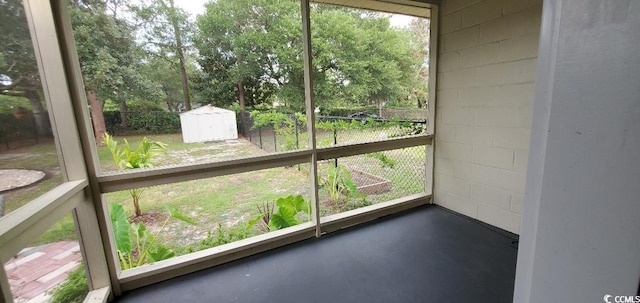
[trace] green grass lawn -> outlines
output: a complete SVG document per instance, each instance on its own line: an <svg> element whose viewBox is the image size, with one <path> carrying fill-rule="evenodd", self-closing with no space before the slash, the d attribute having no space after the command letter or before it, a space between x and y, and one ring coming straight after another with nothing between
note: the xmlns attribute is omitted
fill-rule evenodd
<svg viewBox="0 0 640 303"><path fill-rule="evenodd" d="M188 252L184 248L196 244L210 233L215 233L219 226L231 231L243 229L249 220L259 215L258 207L268 203L274 203L278 198L300 194L309 200L309 182L308 167L302 166L276 168L231 175L156 186L144 189L140 202L143 212L155 212L165 214L167 208L177 209L195 220L198 225L192 226L178 220L169 220L160 232L165 216L156 223L149 224L150 229L156 232L159 240L180 252ZM338 159L340 164L388 179L392 182L392 191L379 195L369 195L365 204L381 202L424 191L424 146L388 151L383 153L395 162L394 168L384 167L378 159L363 155ZM236 142L182 143L181 134L147 136L152 141L159 141L168 145L167 149L157 155L157 166L206 161L219 161L265 154L263 150L248 142L241 140ZM36 169L54 173L49 174L47 179L33 186L5 194L8 212L16 209L62 183L55 147L51 143L35 145L21 150L13 150L0 155L10 161L1 161L0 168L17 168ZM39 238L37 244L75 238L73 220L70 215L65 217ZM121 203L129 213L133 214L132 202L128 190L103 195L108 203ZM98 155L102 171L118 170L107 147L98 147ZM360 141L380 138L380 132L365 132L356 129L340 134L344 138L352 137ZM143 136L127 136L127 140L135 148ZM114 137L121 145L126 137ZM323 215L337 212L330 209L323 211ZM249 233L256 234L261 232L254 228ZM323 140L332 134L323 133ZM321 189L321 197L327 194Z"/></svg>
<svg viewBox="0 0 640 303"><path fill-rule="evenodd" d="M145 136L149 141L167 144L167 148L163 151L158 152L153 162L158 166L162 166L192 163L206 161L221 161L241 158L264 154L265 152L251 144L247 144L240 140L229 142L184 143L183 144L181 134L162 134L156 135L113 136L113 139L117 141L119 146L123 145L125 138L133 150L136 148ZM118 170L117 166L113 161L112 156L109 150L106 146L98 147L98 156L101 168L103 172Z"/></svg>
<svg viewBox="0 0 640 303"><path fill-rule="evenodd" d="M244 228L248 222L259 214L258 207L266 203L273 203L279 198L283 198L289 195L303 195L308 201L308 174L304 171L298 171L296 167L287 167L283 168L275 168L232 175L156 186L145 189L140 200L142 212L165 212L166 208L176 209L195 220L198 225L190 225L177 220L169 220L164 230L158 233L159 240L175 249L184 246L193 245L206 237L208 232L214 232L219 224L228 229L235 230ZM108 203L120 202L129 213L133 213L131 198L128 191L122 191L104 195ZM162 224L158 224L150 228L157 232Z"/></svg>
<svg viewBox="0 0 640 303"><path fill-rule="evenodd" d="M2 161L0 161L0 168L5 169L26 169L43 171L47 174L43 180L30 186L10 191L4 194L5 204L5 215L15 210L63 183L63 179L60 170L58 157L53 142L47 142L20 149L10 150L0 154ZM35 244L47 243L62 239L74 239L76 238L72 216L70 214L64 217L36 240Z"/></svg>

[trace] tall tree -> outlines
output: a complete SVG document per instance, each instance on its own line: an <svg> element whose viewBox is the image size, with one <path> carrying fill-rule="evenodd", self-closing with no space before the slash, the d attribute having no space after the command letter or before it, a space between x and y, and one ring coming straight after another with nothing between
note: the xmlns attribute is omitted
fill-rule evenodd
<svg viewBox="0 0 640 303"><path fill-rule="evenodd" d="M206 4L206 13L198 18L198 32L196 43L200 56L199 64L203 71L203 78L199 79L199 87L205 99L214 104L225 105L238 102L243 112L246 105L253 105L270 101L277 89L285 86L289 83L288 72L292 65L289 61L297 59L301 63L301 29L299 15L299 5L292 1L282 0L222 0Z"/></svg>
<svg viewBox="0 0 640 303"><path fill-rule="evenodd" d="M0 94L5 95L23 97L28 98L34 117L37 131L39 135L50 135L49 119L42 101L41 92L42 88L40 80L38 68L22 1L18 0L0 0L0 32L3 38L0 44Z"/></svg>
<svg viewBox="0 0 640 303"><path fill-rule="evenodd" d="M207 4L206 13L198 18L198 32L196 42L203 74L198 86L212 102L224 105L237 102L242 106L274 101L293 110L302 110L304 106L304 92L300 6L293 1L281 0L236 1L221 0ZM317 105L324 107L330 106L376 104L380 107L387 102L406 97L414 81L417 64L411 54L410 37L407 31L391 28L388 16L384 14L323 5L313 5L311 13L314 90Z"/></svg>
<svg viewBox="0 0 640 303"><path fill-rule="evenodd" d="M176 66L180 73L183 104L185 110L191 110L191 100L189 92L189 80L187 64L187 53L191 47L190 43L191 39L193 26L185 11L175 6L174 0L152 0L150 1L141 1L132 7L133 12L139 20L141 26L140 30L143 42L148 50L156 55L171 63L171 66Z"/></svg>
<svg viewBox="0 0 640 303"><path fill-rule="evenodd" d="M134 31L135 27L124 18L117 18L118 9L114 7L121 4L98 0L84 1L77 0L70 4L70 9L74 35L88 99L90 103L96 141L101 145L105 130L103 112L104 100L109 99L117 101L120 105L123 124L127 124L126 113L127 109L126 101L134 97L139 97L145 99L160 99L159 87L139 72L146 53L135 43Z"/></svg>
<svg viewBox="0 0 640 303"><path fill-rule="evenodd" d="M422 108L427 106L428 96L429 66L430 27L430 19L422 18L414 18L409 24L409 28L411 35L411 45L413 50L412 55L420 63L419 67L416 71L417 75L417 83L411 93L410 98L414 103L418 107Z"/></svg>

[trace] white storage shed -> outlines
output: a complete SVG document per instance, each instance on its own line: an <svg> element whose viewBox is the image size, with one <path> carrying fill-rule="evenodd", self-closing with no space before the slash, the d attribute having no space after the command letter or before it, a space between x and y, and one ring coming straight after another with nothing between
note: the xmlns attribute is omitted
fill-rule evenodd
<svg viewBox="0 0 640 303"><path fill-rule="evenodd" d="M206 105L180 114L181 127L184 143L215 141L231 139L237 139L238 136L235 112L217 107Z"/></svg>

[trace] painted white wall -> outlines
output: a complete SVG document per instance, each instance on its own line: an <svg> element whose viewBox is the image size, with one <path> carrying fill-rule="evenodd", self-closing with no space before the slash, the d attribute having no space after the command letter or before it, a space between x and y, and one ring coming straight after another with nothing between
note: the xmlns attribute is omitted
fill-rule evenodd
<svg viewBox="0 0 640 303"><path fill-rule="evenodd" d="M180 117L182 134L184 143L204 142L234 139L238 138L236 119L235 113L232 111L207 105L187 112L181 113Z"/></svg>
<svg viewBox="0 0 640 303"><path fill-rule="evenodd" d="M434 202L445 207L515 233L519 234L528 154L536 60L538 47L542 0L443 0L440 11L440 39L438 59L435 177Z"/></svg>
<svg viewBox="0 0 640 303"><path fill-rule="evenodd" d="M640 1L626 0L611 1L591 0L557 0L544 2L543 21L533 117L532 136L527 176L523 226L520 241L514 302L523 303L554 302L605 302L603 297L608 294L615 296L636 294L640 271Z"/></svg>

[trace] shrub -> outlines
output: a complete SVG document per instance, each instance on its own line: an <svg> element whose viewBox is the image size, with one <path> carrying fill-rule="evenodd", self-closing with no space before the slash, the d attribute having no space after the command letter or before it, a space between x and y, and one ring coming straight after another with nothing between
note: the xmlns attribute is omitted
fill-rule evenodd
<svg viewBox="0 0 640 303"><path fill-rule="evenodd" d="M341 165L333 166L335 165L328 165L326 172L326 177L319 176L319 183L322 188L327 191L331 204L341 207L347 204L352 197L361 197L362 195L358 193L357 186L351 177L349 170L345 167Z"/></svg>
<svg viewBox="0 0 640 303"><path fill-rule="evenodd" d="M145 168L153 167L152 160L158 151L166 148L166 144L159 142L153 142L144 137L136 149L132 149L125 138L123 146L118 146L118 142L113 139L108 133L104 133L103 141L108 148L114 161L118 166L122 170L128 169ZM136 188L129 190L135 210L135 216L137 217L142 215L142 214L139 204L139 199L144 189Z"/></svg>
<svg viewBox="0 0 640 303"><path fill-rule="evenodd" d="M127 113L129 121L128 129L131 131L151 132L160 133L170 133L179 131L181 128L179 113L173 112L165 112L158 111L154 112L133 112Z"/></svg>
<svg viewBox="0 0 640 303"><path fill-rule="evenodd" d="M214 247L233 242L244 239L249 237L249 233L248 229L231 230L227 229L220 223L218 223L217 228L214 232L208 230L207 237L199 242L195 247L191 246L187 247L187 253L190 253Z"/></svg>
<svg viewBox="0 0 640 303"><path fill-rule="evenodd" d="M307 134L303 130L306 124L306 116L300 113L288 114L274 111L266 112L252 111L251 116L253 119L253 124L252 128L256 128L268 126L272 126L275 132L279 137L284 138L284 144L280 147L282 151L294 150L305 146L307 141Z"/></svg>
<svg viewBox="0 0 640 303"><path fill-rule="evenodd" d="M291 195L284 198L276 199L275 207L267 202L263 208L258 207L259 215L252 219L247 226L248 230L257 224L261 224L263 230L277 230L297 225L299 222L297 217L302 214L310 215L310 204L300 195L295 196Z"/></svg>
<svg viewBox="0 0 640 303"><path fill-rule="evenodd" d="M68 279L49 292L52 292L51 303L82 303L89 291L84 266L80 266L79 268L69 274Z"/></svg>
<svg viewBox="0 0 640 303"><path fill-rule="evenodd" d="M128 124L127 129L122 129L122 122L120 114L120 111L105 111L104 115L107 132L114 133L121 131L161 133L172 133L179 132L181 128L180 118L179 113L175 112L157 111L133 111L127 112Z"/></svg>
<svg viewBox="0 0 640 303"><path fill-rule="evenodd" d="M157 242L156 237L164 228L170 218L174 218L190 224L196 224L193 220L175 210L168 209L169 216L162 225L160 229L154 234L147 229L144 223L137 223L130 224L122 205L118 203L114 203L110 205L110 215L117 251L122 269L129 269L150 263L167 259L175 256L175 252L164 245Z"/></svg>

